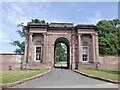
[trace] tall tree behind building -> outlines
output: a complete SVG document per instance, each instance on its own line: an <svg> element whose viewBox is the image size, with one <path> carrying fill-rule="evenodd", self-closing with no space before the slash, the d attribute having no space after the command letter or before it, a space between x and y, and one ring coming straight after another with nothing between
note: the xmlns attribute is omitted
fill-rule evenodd
<svg viewBox="0 0 120 90"><path fill-rule="evenodd" d="M114 19L112 20L100 20L97 24L97 25L100 29L98 34L99 38L99 50L100 54L109 55L118 55L118 54L120 50L120 35L119 37L120 33L120 29L119 24L120 26L120 21L118 19Z"/></svg>
<svg viewBox="0 0 120 90"><path fill-rule="evenodd" d="M20 37L24 39L23 41L17 40L13 40L11 41L11 45L17 46L17 48L13 51L17 54L24 54L25 46L25 39L26 27L25 29L24 23L22 23L17 26L22 28L20 29L22 30L17 30L17 32L20 36ZM45 22L45 20L32 19L31 22L28 23L37 23L44 24L48 24L48 22Z"/></svg>

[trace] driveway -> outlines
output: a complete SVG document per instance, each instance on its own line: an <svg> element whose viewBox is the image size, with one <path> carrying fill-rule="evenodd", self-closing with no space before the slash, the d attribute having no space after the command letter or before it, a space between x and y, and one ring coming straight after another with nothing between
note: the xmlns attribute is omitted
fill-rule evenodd
<svg viewBox="0 0 120 90"><path fill-rule="evenodd" d="M21 85L17 86L17 88L118 88L118 85L116 84L114 84L98 80L94 79L84 76L81 75L72 71L73 70L65 69L54 69L53 71L46 75L42 77L28 82Z"/></svg>

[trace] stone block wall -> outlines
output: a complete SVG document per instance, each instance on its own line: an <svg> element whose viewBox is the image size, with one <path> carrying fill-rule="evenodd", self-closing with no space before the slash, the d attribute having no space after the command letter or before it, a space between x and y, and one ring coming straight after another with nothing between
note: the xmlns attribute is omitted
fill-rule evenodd
<svg viewBox="0 0 120 90"><path fill-rule="evenodd" d="M9 70L10 68L10 66L13 70L17 69L20 69L21 63L21 62L23 59L24 55L18 55L9 53L11 54L7 53L4 53L6 54L0 54L0 60L1 58L0 63L0 68L1 66L0 70Z"/></svg>
<svg viewBox="0 0 120 90"><path fill-rule="evenodd" d="M23 59L24 55L9 54L0 54L0 70L9 70L9 65L10 67L11 65L13 70L20 69L21 63L21 62ZM106 70L116 70L116 71L120 69L119 67L118 69L118 63L120 66L120 56L114 56L107 55L103 56L100 56L99 59L99 69ZM44 68L50 68L54 66L50 66L53 64L47 63L49 64L45 64L39 63L39 65L34 65L30 68L33 69L44 69L42 68L46 69ZM79 68L80 69L95 69L95 63L91 64L82 64L82 61Z"/></svg>
<svg viewBox="0 0 120 90"><path fill-rule="evenodd" d="M99 59L99 69L108 70L119 70L118 65L119 63L120 65L119 61L120 63L119 58L120 60L120 56L114 56L106 55L104 56L100 56Z"/></svg>
<svg viewBox="0 0 120 90"><path fill-rule="evenodd" d="M98 67L99 70L108 70L112 71L110 70L114 71L118 71L119 70L120 72L120 67L119 69L120 65L120 56L106 55L100 55L99 58L99 63L95 64L97 63L86 63L80 62L78 66L78 69L96 69L97 67L96 65L98 65Z"/></svg>
<svg viewBox="0 0 120 90"><path fill-rule="evenodd" d="M84 69L87 70L88 69L89 70L90 69L95 70L96 68L96 64L94 63L79 63L78 66L79 71L80 70Z"/></svg>

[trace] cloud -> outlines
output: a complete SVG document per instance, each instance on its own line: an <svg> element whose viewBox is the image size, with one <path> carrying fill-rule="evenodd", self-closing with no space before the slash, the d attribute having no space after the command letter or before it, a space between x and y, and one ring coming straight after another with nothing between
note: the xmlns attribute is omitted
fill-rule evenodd
<svg viewBox="0 0 120 90"><path fill-rule="evenodd" d="M88 16L87 19L88 22L92 24L97 24L97 22L102 19L103 19L102 16L101 12L97 11L94 11L92 15L93 16Z"/></svg>
<svg viewBox="0 0 120 90"><path fill-rule="evenodd" d="M5 21L16 24L20 24L22 22L26 23L25 24L29 21L29 17L24 16L23 14L25 13L23 9L21 8L23 7L20 7L16 4L14 3L3 3L2 12L3 20L7 20ZM5 4L5 6L3 5Z"/></svg>
<svg viewBox="0 0 120 90"><path fill-rule="evenodd" d="M0 43L10 43L10 40L4 39L0 39Z"/></svg>
<svg viewBox="0 0 120 90"><path fill-rule="evenodd" d="M35 3L28 2L24 3L18 2L14 3L11 2L7 3L3 3L2 8L2 13L3 19L7 21L8 22L16 24L19 24L23 22L24 22L26 26L27 22L32 21L30 20L36 18L41 19L41 18L43 19L47 17L49 17L49 12L48 10L50 5L47 3L42 3L38 2L40 3L34 2Z"/></svg>
<svg viewBox="0 0 120 90"><path fill-rule="evenodd" d="M7 45L11 40L12 39L16 39L21 40L20 36L16 33L16 31L18 28L16 26L21 23L23 22L25 26L26 24L27 26L27 22L28 22L32 19L37 18L41 16L41 17L47 15L48 15L47 9L49 5L46 3L42 3L42 5L39 3L22 3L16 2L18 3L8 2L4 2L6 3L2 3L2 20L1 24L2 23L1 25L3 26L3 29L0 25L0 43L2 44L6 43ZM47 7L47 8L44 7L48 6ZM37 17L35 16L39 16ZM33 17L35 18L32 18Z"/></svg>
<svg viewBox="0 0 120 90"><path fill-rule="evenodd" d="M52 23L67 23L69 21L61 20L47 20L47 22Z"/></svg>
<svg viewBox="0 0 120 90"><path fill-rule="evenodd" d="M0 42L1 44L5 43L9 43L11 41L10 38L10 36L9 38L7 34L11 34L10 33L6 33L1 30L0 31Z"/></svg>
<svg viewBox="0 0 120 90"><path fill-rule="evenodd" d="M82 7L77 9L76 8L76 12L81 12L86 10L86 8Z"/></svg>

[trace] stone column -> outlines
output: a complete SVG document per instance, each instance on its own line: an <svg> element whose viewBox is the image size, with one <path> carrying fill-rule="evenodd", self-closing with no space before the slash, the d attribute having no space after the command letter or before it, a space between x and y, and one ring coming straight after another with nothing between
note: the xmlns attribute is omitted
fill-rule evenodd
<svg viewBox="0 0 120 90"><path fill-rule="evenodd" d="M98 69L99 56L99 50L98 37L98 33L96 33L95 36L95 42L96 46L95 44L96 48L95 46L96 56L96 60L97 66L96 64L96 69Z"/></svg>
<svg viewBox="0 0 120 90"><path fill-rule="evenodd" d="M27 69L29 58L28 59L29 55L29 31L27 31L26 34L25 47L24 60L22 64L23 64L23 68L22 66L23 69Z"/></svg>
<svg viewBox="0 0 120 90"><path fill-rule="evenodd" d="M70 41L69 52L69 61L70 59L69 66L71 70L72 68L72 48L71 43Z"/></svg>
<svg viewBox="0 0 120 90"><path fill-rule="evenodd" d="M75 69L76 68L76 64L75 51L75 41L76 43L75 38L75 34L73 34L72 45L72 56L73 54L72 59L72 69Z"/></svg>
<svg viewBox="0 0 120 90"><path fill-rule="evenodd" d="M82 47L81 36L82 35L78 34L78 63L82 62Z"/></svg>
<svg viewBox="0 0 120 90"><path fill-rule="evenodd" d="M35 55L31 53L33 52L32 48L33 44L32 46L32 33L30 33L29 38L29 49L28 47L29 51L28 54L29 52L28 59L29 64L33 63L32 62L32 58L33 56L31 55Z"/></svg>
<svg viewBox="0 0 120 90"><path fill-rule="evenodd" d="M73 55L73 60L72 58L73 61L72 62L73 64L72 69L75 69L75 42L73 40L73 53L72 51Z"/></svg>
<svg viewBox="0 0 120 90"><path fill-rule="evenodd" d="M27 51L28 53L27 49L28 51L27 47L28 49L28 43L27 38L26 36L25 44L25 48L24 55L24 60L20 63L22 63L22 68L26 68L25 66L27 63L27 61L28 57L27 59L28 55Z"/></svg>
<svg viewBox="0 0 120 90"><path fill-rule="evenodd" d="M95 49L96 47L95 40L95 36L96 35L92 34L92 42L93 54L93 62L96 62L96 53Z"/></svg>
<svg viewBox="0 0 120 90"><path fill-rule="evenodd" d="M46 54L46 62L48 62L49 58L49 35L47 33L46 40L47 44L46 42L47 46L47 48L46 51L47 49Z"/></svg>
<svg viewBox="0 0 120 90"><path fill-rule="evenodd" d="M47 54L46 56L47 45L46 38L47 40L46 36L46 32L44 35L44 40L43 53L43 62L46 62L46 58Z"/></svg>

